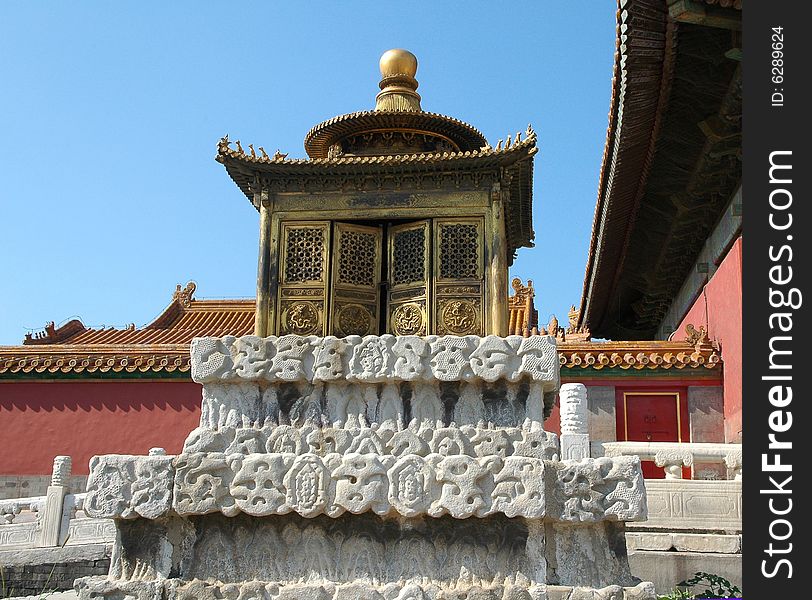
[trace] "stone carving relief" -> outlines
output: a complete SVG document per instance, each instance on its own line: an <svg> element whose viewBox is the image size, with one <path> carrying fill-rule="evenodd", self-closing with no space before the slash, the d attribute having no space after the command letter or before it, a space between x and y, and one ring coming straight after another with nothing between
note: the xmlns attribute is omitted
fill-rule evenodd
<svg viewBox="0 0 812 600"><path fill-rule="evenodd" d="M537 384L521 382L516 384L499 381L492 383L473 380L466 382L385 382L381 384L339 381L310 383L294 382L268 385L263 391L259 383L242 382L237 384L212 383L204 386L200 426L213 432L223 428L258 427L289 425L298 427L331 425L349 428L377 424L391 429L400 428L398 424L442 426L484 425L502 427L524 426L528 419L534 428L541 429L548 398L539 393ZM198 430L195 435L205 435Z"/></svg>
<svg viewBox="0 0 812 600"><path fill-rule="evenodd" d="M548 504L548 513L555 519L563 521L588 522L604 520L629 521L645 520L647 515L645 490L639 458L634 455L614 458L585 459L580 461L552 462L546 464L555 471L555 477L547 476L547 483L553 483L553 492L548 494L551 500Z"/></svg>
<svg viewBox="0 0 812 600"><path fill-rule="evenodd" d="M533 518L542 518L545 513L545 497L543 463L535 459L517 456L505 458L503 469L494 477L495 487L493 493L493 508L509 517L522 516Z"/></svg>
<svg viewBox="0 0 812 600"><path fill-rule="evenodd" d="M350 347L346 340L331 336L322 338L320 343L316 345L313 351L314 355L314 379L322 381L332 381L344 378L344 372L345 354Z"/></svg>
<svg viewBox="0 0 812 600"><path fill-rule="evenodd" d="M176 457L175 468L173 508L180 514L204 514L218 512L231 516L239 512L234 499L229 493L228 487L233 477L233 472L226 460L225 454L210 453L208 454L184 454Z"/></svg>
<svg viewBox="0 0 812 600"><path fill-rule="evenodd" d="M242 515L230 519L215 514L201 521L186 577L226 582L241 581L245 576L260 581L274 581L287 584L302 583L322 585L329 589L355 583L367 583L367 588L381 592L385 589L400 591L402 587L411 584L432 586L426 590L433 599L441 589L462 591L472 585L489 587L507 584L508 573L523 566L528 529L522 521L507 519L502 514L483 521L474 519L457 520L447 516L435 519L413 521L405 528L397 520L381 518L371 513L353 515L349 513L336 518L320 516L311 519L291 518L260 519Z"/></svg>
<svg viewBox="0 0 812 600"><path fill-rule="evenodd" d="M291 508L304 517L311 517L323 512L327 504L328 483L330 479L330 474L321 457L310 454L304 454L296 457L289 471L284 474L283 480L286 491L286 498L287 508Z"/></svg>
<svg viewBox="0 0 812 600"><path fill-rule="evenodd" d="M355 514L362 513L371 510L378 514L386 514L390 507L387 502L388 480L386 476L386 469L379 455L373 454L347 453L342 456L340 463L331 474L335 487L335 505Z"/></svg>
<svg viewBox="0 0 812 600"><path fill-rule="evenodd" d="M348 379L374 383L381 382L387 380L391 372L391 365L393 358L392 347L395 341L394 336L385 335L383 336L367 336L353 347L352 354L349 365Z"/></svg>
<svg viewBox="0 0 812 600"><path fill-rule="evenodd" d="M387 474L389 479L388 500L395 510L404 516L411 517L428 513L430 506L429 499L436 496L436 482L434 470L421 456L407 454L396 461Z"/></svg>
<svg viewBox="0 0 812 600"><path fill-rule="evenodd" d="M424 514L435 517L448 514L456 518L483 517L497 513L536 519L545 515L545 496L553 497L557 517L565 521L632 520L645 518L642 478L637 457L604 458L566 464L517 455L503 457L496 454L476 456L469 439L453 429L436 431L426 456L408 453L399 457L383 453L385 447L373 430L368 430L368 437L355 437L348 452L320 455L312 452L292 453L288 452L244 454L204 453L146 457L115 456L97 457L92 465L86 509L90 516L113 518L157 518L167 513L171 505L179 515L200 515L218 512L230 517L241 512L256 516L293 513L309 518L322 514L337 516L347 511L355 514L370 511L383 515L394 511L408 517ZM276 428L291 433L295 428Z"/></svg>
<svg viewBox="0 0 812 600"><path fill-rule="evenodd" d="M583 384L565 384L561 386L560 397L561 432L569 434L584 434L588 433L588 423L587 390Z"/></svg>
<svg viewBox="0 0 812 600"><path fill-rule="evenodd" d="M287 335L279 337L258 338L254 336L215 338L194 338L191 349L193 379L200 383L214 383L220 381L334 381L339 379L368 382L425 380L460 381L477 378L490 382L503 379L513 382L526 378L547 383L546 392L558 389L558 357L554 338L547 336L509 336L505 338L469 336L349 336L345 338Z"/></svg>
<svg viewBox="0 0 812 600"><path fill-rule="evenodd" d="M293 456L288 454L256 454L233 459L230 466L234 474L230 487L230 495L234 498L236 506L244 513L256 516L281 512L286 505L286 489L281 483L280 473L285 473L292 466Z"/></svg>
<svg viewBox="0 0 812 600"><path fill-rule="evenodd" d="M197 515L219 512L229 516L242 512L258 516L295 512L308 519L323 513L334 517L348 511L355 514L370 511L382 515L394 512L409 516L427 515L437 517L448 514L456 518L481 517L503 512L512 516L543 517L543 460L525 457L511 457L505 460L493 456L484 458L460 454L445 455L434 453L423 456L408 454L399 458L389 455L350 452L342 455L335 453L322 456L311 453L299 454L211 455L179 455L176 459L177 469L174 489L176 513L183 515Z"/></svg>
<svg viewBox="0 0 812 600"><path fill-rule="evenodd" d="M171 507L172 498L173 456L146 456L104 455L91 458L86 497L83 504L83 509L87 516L97 518L135 518L140 516L149 519L155 519L167 513Z"/></svg>
<svg viewBox="0 0 812 600"><path fill-rule="evenodd" d="M275 349L269 374L269 379L281 381L298 381L312 379L308 377L312 372L312 355L311 338L294 335L286 335L278 338L274 341L268 339L268 348L273 344L273 350L268 350L272 353Z"/></svg>
<svg viewBox="0 0 812 600"><path fill-rule="evenodd" d="M229 349L237 339L233 336L227 336L222 338L207 337L194 339L192 343L192 353L195 357L191 369L191 375L194 381L204 382L203 381L211 382L234 377L235 370Z"/></svg>
<svg viewBox="0 0 812 600"><path fill-rule="evenodd" d="M588 413L587 390L583 384L563 384L560 391L561 439L561 460L580 460L590 456L590 443L588 431Z"/></svg>
<svg viewBox="0 0 812 600"><path fill-rule="evenodd" d="M687 467L693 466L694 462L693 454L688 450L682 450L675 448L659 450L655 453L654 462L659 467L663 467L666 473L666 478L682 478L682 469L683 465Z"/></svg>
<svg viewBox="0 0 812 600"><path fill-rule="evenodd" d="M266 340L260 337L259 336L244 336L236 339L233 346L234 355L232 359L234 364L234 369L240 379L249 380L253 380L260 379L266 376L271 365L271 361L274 351L266 346Z"/></svg>
<svg viewBox="0 0 812 600"><path fill-rule="evenodd" d="M388 418L383 424L326 427L281 425L266 425L259 428L223 427L215 431L202 428L195 429L186 440L183 453L220 453L227 454L281 453L297 455L309 452L320 455L351 452L398 456L415 454L426 457L430 452L445 456L463 454L473 457L497 456L501 458L514 455L554 461L558 456L558 437L552 433L531 428L526 422L522 427L496 427L483 424L444 427L427 418L418 423L415 419L406 427L401 421L393 422Z"/></svg>
<svg viewBox="0 0 812 600"><path fill-rule="evenodd" d="M266 405L260 403L261 392L257 383L246 383L232 384L211 384L203 387L203 398L201 410L201 426L211 429L216 429L222 427L248 427L262 424L270 415L266 411ZM272 410L273 406L268 405L267 408Z"/></svg>

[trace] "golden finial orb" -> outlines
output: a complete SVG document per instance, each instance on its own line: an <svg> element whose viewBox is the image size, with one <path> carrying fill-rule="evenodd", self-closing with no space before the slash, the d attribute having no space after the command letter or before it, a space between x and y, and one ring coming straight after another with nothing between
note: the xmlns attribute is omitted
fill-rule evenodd
<svg viewBox="0 0 812 600"><path fill-rule="evenodd" d="M419 85L415 77L418 63L415 55L405 49L392 49L385 52L381 57L379 63L382 79L379 84L381 91L376 97L376 111L407 111L420 112L420 96L416 91Z"/></svg>
<svg viewBox="0 0 812 600"><path fill-rule="evenodd" d="M416 74L418 63L416 56L407 50L403 49L389 49L381 56L379 64L381 73L384 78L396 75L406 75L414 79Z"/></svg>

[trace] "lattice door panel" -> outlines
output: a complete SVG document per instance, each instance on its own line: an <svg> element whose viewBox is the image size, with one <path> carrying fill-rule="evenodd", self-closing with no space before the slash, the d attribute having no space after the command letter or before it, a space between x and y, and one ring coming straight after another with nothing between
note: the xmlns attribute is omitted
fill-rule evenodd
<svg viewBox="0 0 812 600"><path fill-rule="evenodd" d="M379 313L383 231L381 227L373 227L342 223L334 223L331 297L330 306L331 317L329 327L331 334L340 337L351 335L367 335L379 333Z"/></svg>
<svg viewBox="0 0 812 600"><path fill-rule="evenodd" d="M326 221L310 222L282 222L281 227L281 246L279 271L278 312L277 332L281 335L287 334L308 335L326 335L326 290L329 279L328 266L328 251L330 247L330 223Z"/></svg>
<svg viewBox="0 0 812 600"><path fill-rule="evenodd" d="M434 221L434 288L433 311L436 335L484 335L483 309L484 301L484 221L480 218L469 219L438 219Z"/></svg>
<svg viewBox="0 0 812 600"><path fill-rule="evenodd" d="M431 239L430 220L389 227L388 270L389 295L387 306L387 331L395 335L428 335L429 319L430 272L430 243Z"/></svg>

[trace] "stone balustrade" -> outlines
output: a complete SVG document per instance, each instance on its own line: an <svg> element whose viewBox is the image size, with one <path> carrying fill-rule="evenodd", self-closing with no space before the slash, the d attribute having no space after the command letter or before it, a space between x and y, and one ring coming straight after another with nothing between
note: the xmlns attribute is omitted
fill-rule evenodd
<svg viewBox="0 0 812 600"><path fill-rule="evenodd" d="M0 551L33 548L46 548L64 545L80 545L90 543L112 543L115 538L115 523L110 520L89 517L83 510L87 493L75 494L67 493L66 483L70 473L71 457L59 456L55 458L51 483L45 496L41 496L4 500L0 501Z"/></svg>
<svg viewBox="0 0 812 600"><path fill-rule="evenodd" d="M22 520L17 523L22 522L31 521L35 519L46 498L45 496L32 497L0 500L0 526L14 524L18 517Z"/></svg>
<svg viewBox="0 0 812 600"><path fill-rule="evenodd" d="M645 461L652 461L659 467L664 469L666 479L683 479L682 467L691 467L700 463L720 463L727 467L728 479L741 480L742 476L742 448L741 444L653 442L624 441L603 443L604 455L608 457L631 456L636 456Z"/></svg>
<svg viewBox="0 0 812 600"><path fill-rule="evenodd" d="M738 533L742 532L742 480L725 480L649 479L645 481L648 510L647 520L628 524L629 529L677 531L685 531Z"/></svg>

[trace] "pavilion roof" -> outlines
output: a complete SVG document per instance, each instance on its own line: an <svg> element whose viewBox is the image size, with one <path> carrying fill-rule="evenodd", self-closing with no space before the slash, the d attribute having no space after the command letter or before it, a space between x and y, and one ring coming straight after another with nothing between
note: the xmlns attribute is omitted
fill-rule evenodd
<svg viewBox="0 0 812 600"><path fill-rule="evenodd" d="M236 150L226 136L219 142L216 160L225 166L227 173L253 205L258 180L281 186L290 191L321 191L325 177L330 177L342 181L347 191L379 190L385 184L392 189L397 189L403 183L430 173L448 175L452 180L461 174L475 171L494 170L509 176L509 184L505 198L505 221L509 263L519 247L533 247L532 199L533 156L538 152L536 132L528 126L523 140L518 132L511 142L511 136L507 136L504 146L501 139L495 148L487 144L479 149L454 152L422 152L424 153L325 157L321 158L289 159L286 154L277 153L270 157L260 146L260 155L253 150L246 152L238 141Z"/></svg>
<svg viewBox="0 0 812 600"><path fill-rule="evenodd" d="M418 66L417 57L405 49L392 49L385 52L379 62L382 77L374 108L336 116L314 126L305 136L304 146L308 159L290 159L278 150L271 157L260 145L256 151L251 143L246 153L239 141L231 142L227 135L219 141L216 160L224 165L229 175L253 205L259 210L259 193L281 193L415 192L428 189L487 189L498 180L504 206L509 265L518 247L533 247L532 206L532 159L537 151L535 133L529 125L522 141L520 133L507 137L503 148L501 139L494 148L476 128L456 118L422 110L416 75Z"/></svg>
<svg viewBox="0 0 812 600"><path fill-rule="evenodd" d="M340 115L314 126L305 136L305 149L312 158L324 158L328 156L330 147L337 141L344 137L370 130L403 130L424 131L442 135L452 141L460 151L477 150L487 145L486 139L481 132L469 124L455 118L437 113L410 110L392 111L369 110Z"/></svg>

